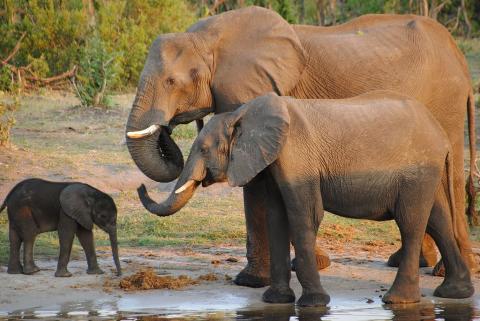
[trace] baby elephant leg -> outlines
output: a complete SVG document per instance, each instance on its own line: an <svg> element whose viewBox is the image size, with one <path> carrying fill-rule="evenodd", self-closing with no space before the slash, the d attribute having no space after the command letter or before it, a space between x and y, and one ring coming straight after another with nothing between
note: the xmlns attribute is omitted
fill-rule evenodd
<svg viewBox="0 0 480 321"><path fill-rule="evenodd" d="M61 213L59 218L58 231L60 246L60 252L57 266L57 270L55 273L55 277L70 277L72 274L67 270L67 266L69 261L74 238L77 226L77 223L71 218L67 216L63 213Z"/></svg>
<svg viewBox="0 0 480 321"><path fill-rule="evenodd" d="M436 201L431 213L427 228L438 246L441 253L445 269L445 278L442 284L435 290L434 295L439 297L452 298L466 298L473 295L474 289L470 277L470 272L464 260L461 255L460 251L454 238L450 211L447 202L443 199Z"/></svg>
<svg viewBox="0 0 480 321"><path fill-rule="evenodd" d="M20 260L20 250L22 242L16 230L10 224L9 229L9 234L10 248L8 268L7 273L12 274L19 274L23 273L23 269Z"/></svg>
<svg viewBox="0 0 480 321"><path fill-rule="evenodd" d="M33 235L29 235L29 236L24 238L23 242L24 248L24 260L23 273L26 274L32 274L37 272L41 270L40 269L39 267L35 265L33 257L33 252L34 244L36 236L34 233Z"/></svg>
<svg viewBox="0 0 480 321"><path fill-rule="evenodd" d="M78 225L77 229L76 234L82 247L84 250L86 256L88 268L87 273L90 274L103 274L104 272L99 268L96 255L94 243L93 232L82 227Z"/></svg>

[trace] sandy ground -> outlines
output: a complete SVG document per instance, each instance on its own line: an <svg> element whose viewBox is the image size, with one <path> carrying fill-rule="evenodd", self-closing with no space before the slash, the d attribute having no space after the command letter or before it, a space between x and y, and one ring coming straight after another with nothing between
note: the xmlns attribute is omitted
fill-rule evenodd
<svg viewBox="0 0 480 321"><path fill-rule="evenodd" d="M113 265L108 248L99 248L100 266L107 272L103 275L93 276L85 274L86 264L83 259L70 261L69 269L74 275L70 278L57 278L53 276L57 261L36 261L42 270L33 276L7 274L3 266L0 270L0 316L29 315L40 317L54 316L63 313L70 315L80 315L94 312L101 316L120 312L165 314L176 313L224 311L247 314L252 311L269 309L274 312L280 309L293 309L291 305L269 305L261 302L261 296L265 289L253 289L235 286L231 280L245 264L244 248L225 248L197 250L162 249L142 250L129 249L121 251L121 259L125 277L147 267L152 267L158 274L178 276L183 274L194 277L213 272L219 280L205 282L180 290L154 290L127 292L119 288L119 278L114 275ZM313 313L320 317L324 314L364 316L366 321L371 314L387 319L407 312L424 315L429 313L434 314L438 305L457 309L464 307L470 312L480 305L480 277L474 276L474 283L477 294L471 298L463 300L447 300L433 297L433 290L441 283L442 278L430 276L431 268L422 268L420 281L422 296L421 304L388 307L382 305L381 297L390 286L395 276L396 269L385 266L386 256L352 247L351 252L347 251L340 255L334 255L332 266L321 272L322 282L332 299L328 309L317 309ZM301 288L294 272L292 278L292 286L298 298L301 293Z"/></svg>

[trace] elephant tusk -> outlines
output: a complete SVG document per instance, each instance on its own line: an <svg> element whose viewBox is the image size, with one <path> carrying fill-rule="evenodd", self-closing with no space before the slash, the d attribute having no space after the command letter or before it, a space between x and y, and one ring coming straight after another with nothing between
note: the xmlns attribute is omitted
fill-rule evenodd
<svg viewBox="0 0 480 321"><path fill-rule="evenodd" d="M160 129L160 125L155 125L152 125L147 128L143 130L130 132L127 132L127 137L130 138L135 138L133 139L141 138L149 136L153 134Z"/></svg>
<svg viewBox="0 0 480 321"><path fill-rule="evenodd" d="M178 194L184 191L188 188L195 183L195 180L188 180L187 182L176 190L175 189L175 194Z"/></svg>

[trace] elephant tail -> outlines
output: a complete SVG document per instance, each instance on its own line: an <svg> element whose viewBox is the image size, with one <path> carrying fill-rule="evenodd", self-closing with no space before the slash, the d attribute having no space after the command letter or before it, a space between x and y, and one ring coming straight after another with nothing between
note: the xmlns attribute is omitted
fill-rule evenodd
<svg viewBox="0 0 480 321"><path fill-rule="evenodd" d="M450 209L450 213L452 218L452 224L453 232L456 239L458 234L457 229L456 218L455 197L454 190L453 175L453 164L452 155L450 151L447 153L446 162L447 185L448 187L448 200Z"/></svg>
<svg viewBox="0 0 480 321"><path fill-rule="evenodd" d="M467 193L468 203L467 214L471 223L476 223L475 198L476 194L475 191L474 180L474 176L479 176L478 169L476 162L476 148L475 113L475 105L473 91L470 91L467 104L468 125L469 141L470 163L470 170L469 175L467 181Z"/></svg>

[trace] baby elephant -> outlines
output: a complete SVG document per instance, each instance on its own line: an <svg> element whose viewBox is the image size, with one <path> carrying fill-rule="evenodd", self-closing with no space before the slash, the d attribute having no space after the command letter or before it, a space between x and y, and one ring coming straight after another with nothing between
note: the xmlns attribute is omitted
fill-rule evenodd
<svg viewBox="0 0 480 321"><path fill-rule="evenodd" d="M259 174L267 179L268 234L271 257L271 286L263 295L264 302L285 303L295 301L294 293L289 286L290 274L289 244L292 239L297 261L297 275L304 291L297 304L304 306L326 305L331 299L322 286L316 269L314 249L317 231L325 210L344 217L382 221L395 220L401 232L403 258L393 285L383 298L384 303L412 303L420 300L419 277L419 257L422 239L426 230L435 239L445 263L446 273L444 281L435 291L436 296L452 298L467 298L474 292L469 273L456 244L452 227L453 211L452 160L449 142L443 130L424 106L411 98L387 91L376 91L348 99L330 100L298 100L271 94L257 98L233 112L215 115L200 133L193 145L189 156L175 189L165 202L158 204L151 200L143 186L138 189L142 204L151 212L161 216L169 215L179 210L189 200L200 183L206 186L215 182L228 181L233 187L247 184Z"/></svg>
<svg viewBox="0 0 480 321"><path fill-rule="evenodd" d="M102 274L103 272L98 266L94 245L93 232L93 223L109 234L113 256L117 271L117 275L121 275L121 271L118 253L116 226L117 209L113 200L110 196L86 184L74 182L51 182L40 179L27 179L17 184L10 192L0 208L0 212L7 206L9 222L10 253L7 273L15 274L19 273L32 274L40 270L33 261L33 247L36 236L41 233L51 231L58 230L60 245L60 253L55 277L68 277L72 275L67 269L74 237L76 234L85 252L88 266L87 274ZM20 249L22 241L24 246L23 269L20 261Z"/></svg>

